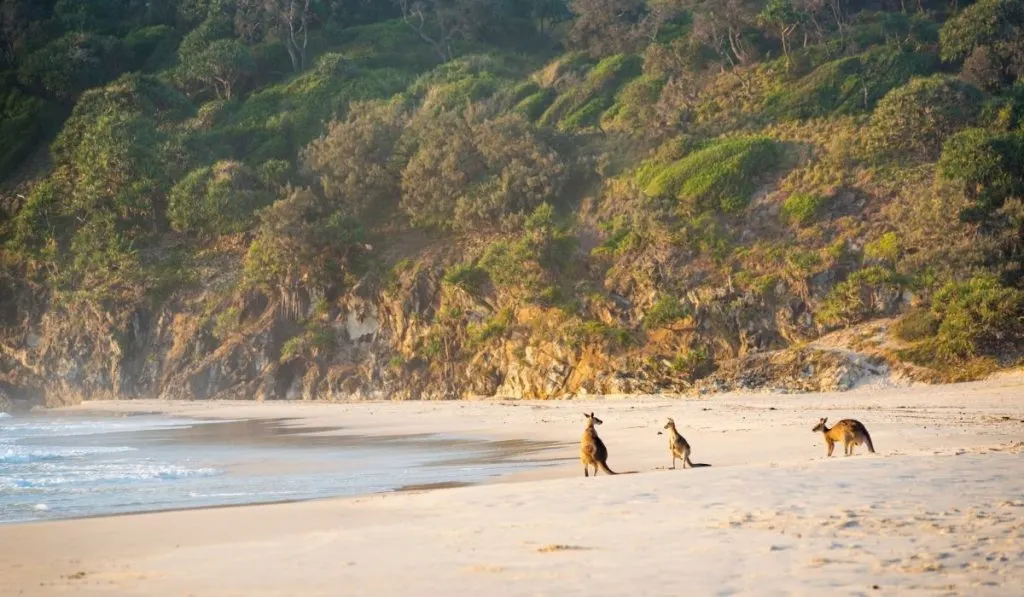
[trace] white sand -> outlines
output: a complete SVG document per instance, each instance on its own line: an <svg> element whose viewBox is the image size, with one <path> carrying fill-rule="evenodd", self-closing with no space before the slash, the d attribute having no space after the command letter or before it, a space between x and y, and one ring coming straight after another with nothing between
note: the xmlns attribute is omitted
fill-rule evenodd
<svg viewBox="0 0 1024 597"><path fill-rule="evenodd" d="M1014 375L975 384L812 395L725 395L697 401L634 397L555 402L495 402L300 404L109 402L78 407L93 410L164 411L180 415L224 418L295 417L297 425L344 427L343 433L400 433L443 432L486 437L566 441L566 445L538 458L565 457L565 464L485 486L301 503L173 512L0 527L0 595L395 595L682 595L897 594L1024 595L1024 376ZM857 418L868 426L879 454L825 458L822 437L809 431L819 416ZM598 430L609 447L611 468L640 474L583 479L576 448L586 409L606 421ZM694 449L694 461L713 464L710 468L670 471L665 437L656 435L666 416L673 416Z"/></svg>

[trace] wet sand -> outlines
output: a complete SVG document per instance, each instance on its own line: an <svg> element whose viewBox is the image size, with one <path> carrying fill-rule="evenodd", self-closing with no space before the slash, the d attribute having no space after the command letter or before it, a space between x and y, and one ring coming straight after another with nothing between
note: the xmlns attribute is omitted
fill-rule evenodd
<svg viewBox="0 0 1024 597"><path fill-rule="evenodd" d="M553 442L527 455L553 465L480 486L405 491L344 499L149 514L0 527L0 594L195 595L482 595L644 595L919 594L1021 595L1024 585L1024 376L1010 375L982 383L809 395L731 394L693 401L641 396L549 402L495 402L299 404L196 403L103 403L86 405L79 410L163 411L182 416L288 420L281 425L331 439L344 435L406 437L439 432L490 440ZM867 425L879 453L827 459L821 435L809 431L820 416L858 419ZM598 430L610 450L610 467L639 474L585 479L575 453L586 410L605 420ZM670 415L694 449L693 460L712 464L707 468L669 471L670 458L660 428Z"/></svg>

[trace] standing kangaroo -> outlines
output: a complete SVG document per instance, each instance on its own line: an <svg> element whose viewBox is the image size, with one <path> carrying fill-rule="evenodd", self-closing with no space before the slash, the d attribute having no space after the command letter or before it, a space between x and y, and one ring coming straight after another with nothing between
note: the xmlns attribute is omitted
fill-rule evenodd
<svg viewBox="0 0 1024 597"><path fill-rule="evenodd" d="M606 447L598 436L594 426L603 423L592 412L589 414L583 413L587 420L587 425L583 433L580 446L580 458L584 466L585 477L589 477L589 466L594 466L594 476L596 476L599 468L612 475L617 474L608 467L606 463L608 452Z"/></svg>
<svg viewBox="0 0 1024 597"><path fill-rule="evenodd" d="M684 469L688 467L693 468L694 466L690 459L691 448L687 441L678 433L673 419L668 417L668 421L664 427L668 432L668 443L670 452L672 456L672 464L671 469L675 469L677 458L682 460Z"/></svg>
<svg viewBox="0 0 1024 597"><path fill-rule="evenodd" d="M827 417L820 419L819 423L813 428L811 432L822 432L827 445L827 456L831 458L836 442L840 441L844 443L845 456L852 456L855 446L866 443L869 453L875 453L871 438L865 426L857 420L849 419L840 420L835 426L830 428L826 426Z"/></svg>

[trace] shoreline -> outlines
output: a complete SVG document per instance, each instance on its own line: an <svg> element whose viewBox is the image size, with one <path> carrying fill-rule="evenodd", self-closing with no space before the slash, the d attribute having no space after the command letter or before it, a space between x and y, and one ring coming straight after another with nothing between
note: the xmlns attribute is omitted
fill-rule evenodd
<svg viewBox="0 0 1024 597"><path fill-rule="evenodd" d="M437 469L436 476L418 481L396 478L391 487L357 489L353 492L337 487L338 493L276 497L252 494L252 501L170 505L151 507L139 503L136 510L103 511L36 519L0 521L2 526L189 511L342 499L381 494L429 491L488 484L510 475L522 475L528 479L534 470L549 465L548 452L557 447L553 443L518 439L494 440L453 436L445 434L367 434L305 420L301 417L250 416L256 414L196 417L184 414L171 406L133 403L91 403L80 408L46 409L35 414L61 420L82 418L112 420L142 416L177 421L182 426L110 432L114 438L123 433L138 434L145 440L187 448L198 445L216 449L227 446L276 450L275 454L281 460L273 462L231 462L213 463L229 474L241 467L247 472L265 473L278 469L293 472L302 468L323 469L322 475L346 477L345 472L308 461L306 450L332 450L342 459L347 449L361 450L405 446L394 453L397 458L414 455L410 448L435 454L434 459L419 465L428 470ZM453 478L453 467L466 467L482 471L476 479ZM531 470L515 470L527 462L533 465Z"/></svg>
<svg viewBox="0 0 1024 597"><path fill-rule="evenodd" d="M0 577L7 579L0 594L207 595L278 595L391 594L411 588L418 594L675 594L681 577L696 594L789 594L816 591L869 592L874 584L891 593L1017 595L1024 586L1024 477L1024 376L966 384L830 394L735 394L691 400L639 397L554 401L287 403L161 403L159 411L183 416L292 418L286 429L312 429L311 435L451 433L500 441L518 438L559 443L532 456L557 459L536 478L508 478L440 491L428 487L358 496L8 525L0 527ZM822 437L809 431L820 416L861 419L871 433L878 454L825 458ZM597 429L609 448L611 469L638 474L583 478L575 453L585 411L594 410L605 423ZM672 471L660 426L671 415L693 448L693 459L713 467ZM129 412L155 406L149 402L93 403L71 409Z"/></svg>

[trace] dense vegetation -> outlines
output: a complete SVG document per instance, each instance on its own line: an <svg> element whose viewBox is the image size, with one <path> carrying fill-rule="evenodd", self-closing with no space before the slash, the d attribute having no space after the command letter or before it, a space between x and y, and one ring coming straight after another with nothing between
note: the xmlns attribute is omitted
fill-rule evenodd
<svg viewBox="0 0 1024 597"><path fill-rule="evenodd" d="M800 343L833 329L902 314L891 357L938 370L948 379L1014 363L1024 335L1024 6L1020 1L726 0L0 0L0 223L1 358L11 360L52 316L123 338L140 313L187 311L222 344L232 337L243 343L266 324L257 305L292 305L300 295L310 308L280 308L292 324L276 350L282 363L304 363L321 374L340 358L334 319L353 299L415 292L417 271L441 270L443 292L429 309L417 307L417 336L384 349L391 370L410 372L418 363L451 384L453 362L470 363L506 338L530 345L555 340L580 353L590 347L690 381L713 371L716 361Z"/></svg>

